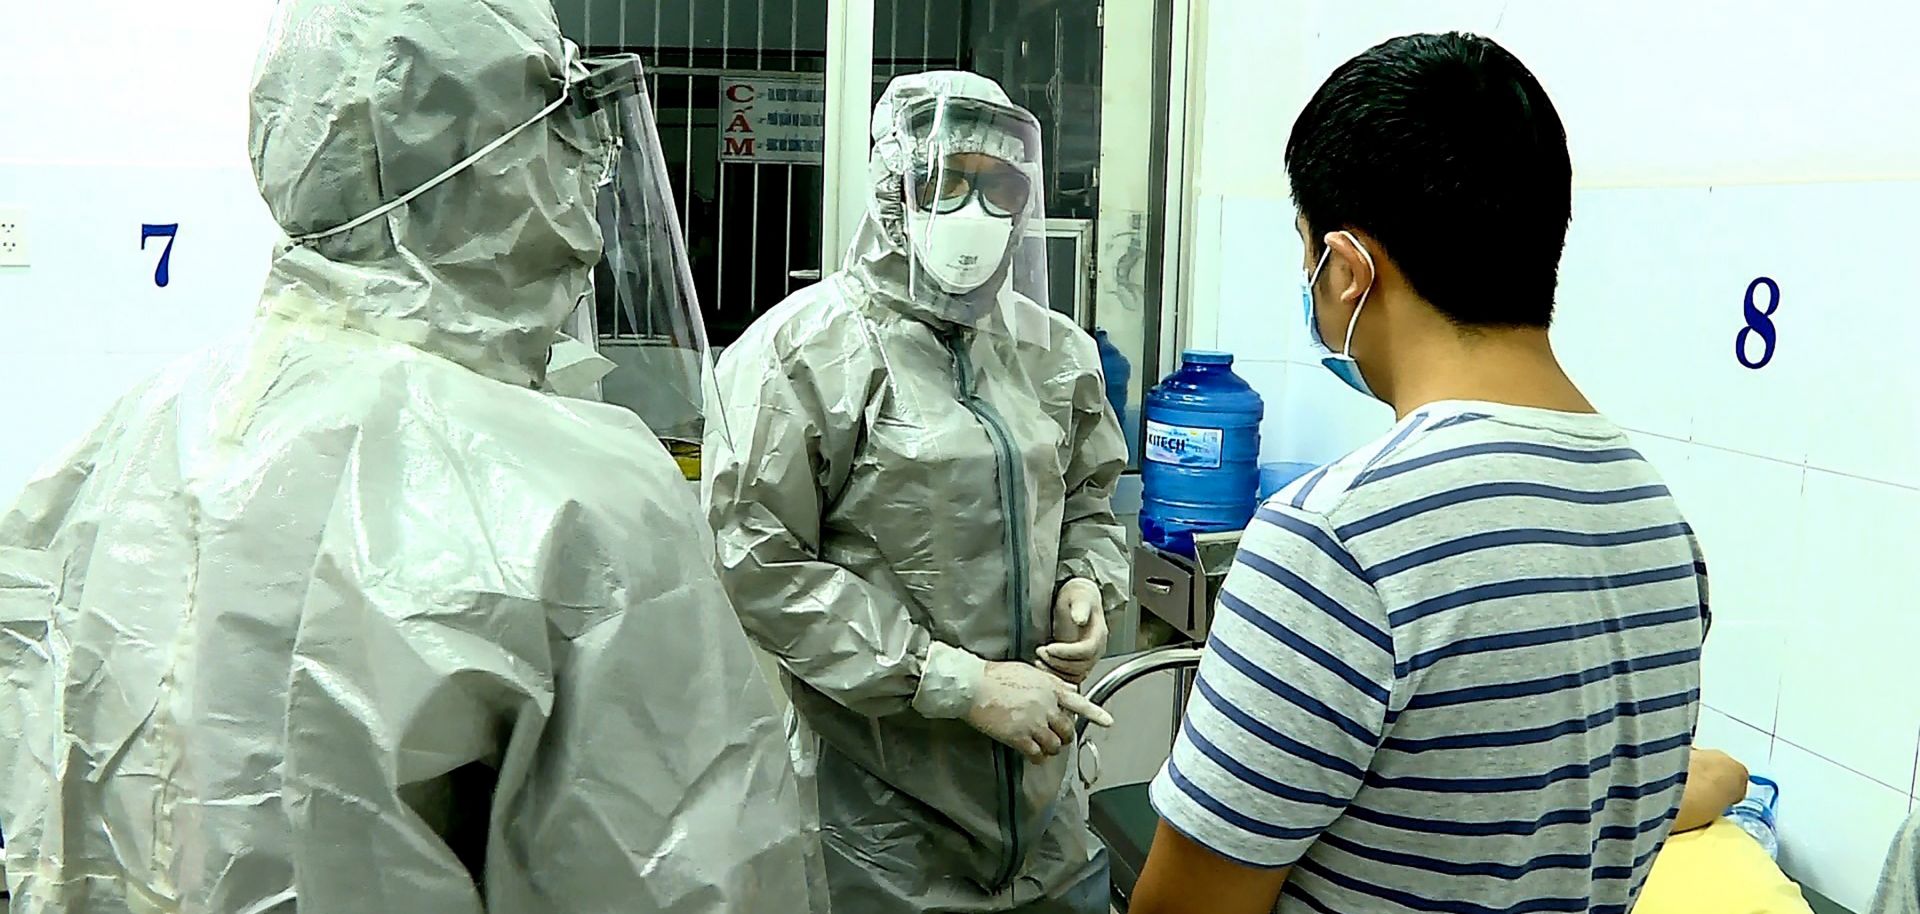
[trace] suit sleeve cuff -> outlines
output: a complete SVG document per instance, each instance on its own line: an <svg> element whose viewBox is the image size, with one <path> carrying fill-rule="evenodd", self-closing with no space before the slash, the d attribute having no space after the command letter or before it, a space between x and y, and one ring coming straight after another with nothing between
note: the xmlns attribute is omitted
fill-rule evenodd
<svg viewBox="0 0 1920 914"><path fill-rule="evenodd" d="M986 661L971 653L940 641L932 641L929 646L919 685L913 700L913 708L923 716L933 719L955 719L963 717L971 710L976 689L985 674Z"/></svg>

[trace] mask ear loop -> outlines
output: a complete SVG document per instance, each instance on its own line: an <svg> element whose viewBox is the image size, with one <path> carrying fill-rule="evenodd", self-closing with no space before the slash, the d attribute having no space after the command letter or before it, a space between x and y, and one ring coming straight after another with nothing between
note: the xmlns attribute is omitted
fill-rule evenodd
<svg viewBox="0 0 1920 914"><path fill-rule="evenodd" d="M298 246L354 230L395 211L469 168L482 159L501 148L532 125L543 120L571 100L575 77L572 68L574 53L573 45L568 44L562 70L564 75L563 90L559 98L542 109L531 118L510 129L494 140L414 189L388 202L349 222L333 228L292 237L291 241Z"/></svg>
<svg viewBox="0 0 1920 914"><path fill-rule="evenodd" d="M1355 247L1369 267L1370 277L1369 286L1362 294L1350 319L1343 344L1341 355L1352 361L1352 342L1360 313L1366 303L1372 288L1377 279L1377 270L1374 260L1364 245L1350 232L1343 230L1340 234L1344 235ZM1330 251L1330 247L1323 255L1323 263Z"/></svg>
<svg viewBox="0 0 1920 914"><path fill-rule="evenodd" d="M1316 283L1330 257L1330 247L1323 247L1323 252L1312 271L1306 274L1306 283L1310 290Z"/></svg>

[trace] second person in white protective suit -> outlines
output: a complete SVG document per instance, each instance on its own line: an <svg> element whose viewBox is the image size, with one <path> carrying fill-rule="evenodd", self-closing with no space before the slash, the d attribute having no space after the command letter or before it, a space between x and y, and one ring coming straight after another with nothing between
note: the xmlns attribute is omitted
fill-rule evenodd
<svg viewBox="0 0 1920 914"><path fill-rule="evenodd" d="M1075 719L1111 722L1076 691L1106 646L1105 612L1119 605L1128 584L1123 532L1109 501L1127 459L1121 430L1107 403L1094 340L1045 305L1040 126L988 78L950 71L897 78L874 111L870 209L841 270L767 313L721 359L718 384L731 441L707 435L709 507L725 581L749 633L781 662L800 723L796 756L817 797L834 910L862 914L922 912L1107 912L1107 856L1087 827L1077 779L1068 776Z"/></svg>
<svg viewBox="0 0 1920 914"><path fill-rule="evenodd" d="M660 440L629 411L541 392L557 327L592 291L596 263L660 256L645 303L656 315L686 304L684 269L636 57L577 61L546 0L287 0L279 6L253 90L252 156L262 195L284 232L250 332L180 363L123 398L80 447L38 480L0 521L0 810L14 914L789 914L806 909L814 845L774 702L711 565L696 497Z"/></svg>

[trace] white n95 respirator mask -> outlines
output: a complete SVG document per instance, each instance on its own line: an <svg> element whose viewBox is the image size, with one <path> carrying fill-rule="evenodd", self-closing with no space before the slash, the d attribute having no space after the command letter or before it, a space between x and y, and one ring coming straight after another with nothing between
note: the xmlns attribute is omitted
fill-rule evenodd
<svg viewBox="0 0 1920 914"><path fill-rule="evenodd" d="M918 266L923 269L942 287L952 294L963 294L977 290L999 272L1010 250L1015 230L1015 217L993 215L978 198L965 206L950 213L910 212L908 232Z"/></svg>

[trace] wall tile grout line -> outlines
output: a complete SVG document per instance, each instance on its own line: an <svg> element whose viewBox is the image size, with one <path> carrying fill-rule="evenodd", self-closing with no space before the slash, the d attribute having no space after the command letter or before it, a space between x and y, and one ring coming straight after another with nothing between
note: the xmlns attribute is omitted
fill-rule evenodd
<svg viewBox="0 0 1920 914"><path fill-rule="evenodd" d="M1700 703L1701 707L1714 712L1724 717L1728 720L1742 727L1764 735L1771 735L1773 731L1766 727L1745 720L1730 710L1703 699Z"/></svg>
<svg viewBox="0 0 1920 914"><path fill-rule="evenodd" d="M1702 448L1728 454L1760 460L1770 463L1872 484L1883 485L1910 492L1920 492L1920 485L1899 482L1818 466L1808 461L1794 461L1662 433L1621 425L1622 430L1637 435L1660 439L1667 442Z"/></svg>
<svg viewBox="0 0 1920 914"><path fill-rule="evenodd" d="M1903 787L1891 785L1873 776L1827 756L1818 751L1802 745L1775 734L1774 738L1776 745L1784 744L1857 776L1864 778L1876 785L1890 789L1904 796L1912 797L1911 782Z"/></svg>
<svg viewBox="0 0 1920 914"><path fill-rule="evenodd" d="M1702 707L1714 711L1732 722L1755 732L1771 736L1777 730L1777 706L1775 711L1776 721L1774 726L1764 726L1747 720L1726 708L1718 706L1703 699L1700 703Z"/></svg>

